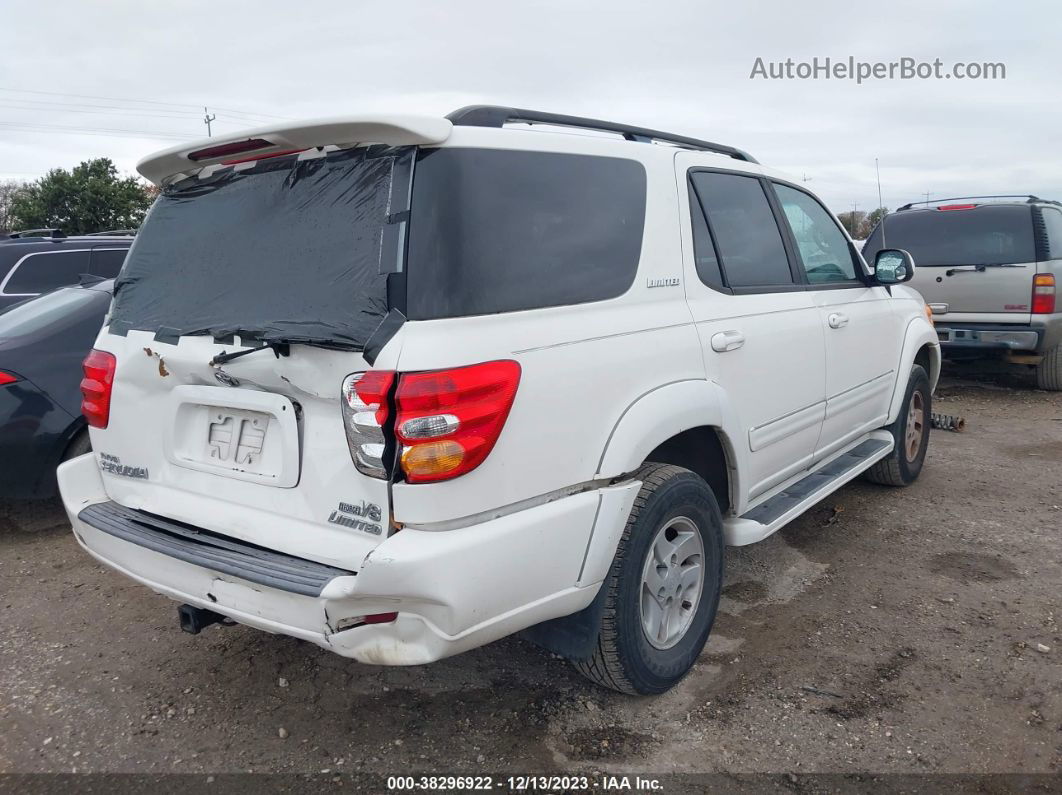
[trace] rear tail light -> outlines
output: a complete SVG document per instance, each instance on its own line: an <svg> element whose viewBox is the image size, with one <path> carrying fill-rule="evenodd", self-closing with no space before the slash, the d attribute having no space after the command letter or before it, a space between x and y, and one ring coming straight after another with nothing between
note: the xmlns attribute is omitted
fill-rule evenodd
<svg viewBox="0 0 1062 795"><path fill-rule="evenodd" d="M84 360L83 365L84 376L80 385L82 396L81 411L90 427L106 428L109 422L109 413L116 363L115 356L108 352L93 349Z"/></svg>
<svg viewBox="0 0 1062 795"><path fill-rule="evenodd" d="M358 471L375 478L387 478L390 473L385 432L390 412L389 404L391 388L396 374L391 371L370 371L351 374L343 381L341 404L346 435L352 459Z"/></svg>
<svg viewBox="0 0 1062 795"><path fill-rule="evenodd" d="M1056 305L1056 286L1055 277L1050 274L1038 274L1034 276L1031 310L1032 314L1049 314L1054 313Z"/></svg>
<svg viewBox="0 0 1062 795"><path fill-rule="evenodd" d="M960 204L944 205L936 207L938 211L951 211L975 209L978 205L970 203L972 204Z"/></svg>
<svg viewBox="0 0 1062 795"><path fill-rule="evenodd" d="M4 371L0 371L0 386L1 386L13 383L19 380L17 376Z"/></svg>
<svg viewBox="0 0 1062 795"><path fill-rule="evenodd" d="M400 461L408 483L422 483L450 479L471 471L482 463L495 445L510 411L520 379L520 365L513 360L501 360L454 369L400 375L396 394L397 413L394 432L402 446Z"/></svg>
<svg viewBox="0 0 1062 795"><path fill-rule="evenodd" d="M400 463L408 483L424 483L450 479L471 471L482 463L495 445L510 411L520 378L520 367L516 361L502 360L447 370L398 374L392 371L372 371L350 374L343 383L341 403L347 440L355 467L364 474L383 479L391 475L391 441L396 439L401 446ZM394 394L395 416L391 417L392 391L397 378Z"/></svg>

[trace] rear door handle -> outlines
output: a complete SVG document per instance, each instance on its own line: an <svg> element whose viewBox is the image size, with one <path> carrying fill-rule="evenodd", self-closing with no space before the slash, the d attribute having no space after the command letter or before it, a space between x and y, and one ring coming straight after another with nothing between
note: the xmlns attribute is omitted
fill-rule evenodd
<svg viewBox="0 0 1062 795"><path fill-rule="evenodd" d="M711 338L711 346L714 351L719 352L725 352L737 349L743 346L745 341L745 337L741 332L734 330L728 330L714 334Z"/></svg>
<svg viewBox="0 0 1062 795"><path fill-rule="evenodd" d="M828 317L828 323L831 328L838 329L848 325L849 319L847 315L840 313L831 313Z"/></svg>

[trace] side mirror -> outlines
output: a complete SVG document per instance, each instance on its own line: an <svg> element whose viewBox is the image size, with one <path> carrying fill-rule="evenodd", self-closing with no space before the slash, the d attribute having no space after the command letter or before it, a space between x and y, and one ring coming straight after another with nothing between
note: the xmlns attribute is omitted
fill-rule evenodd
<svg viewBox="0 0 1062 795"><path fill-rule="evenodd" d="M915 270L915 264L912 257L907 251L898 249L883 249L878 252L875 259L875 279L878 284L887 285L897 284L909 281L913 278Z"/></svg>

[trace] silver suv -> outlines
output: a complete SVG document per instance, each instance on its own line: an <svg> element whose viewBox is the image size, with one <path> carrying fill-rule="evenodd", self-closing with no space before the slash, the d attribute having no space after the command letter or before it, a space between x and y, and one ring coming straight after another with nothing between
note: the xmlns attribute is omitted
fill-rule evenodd
<svg viewBox="0 0 1062 795"><path fill-rule="evenodd" d="M905 205L877 226L862 250L869 262L879 249L898 248L910 252L919 268L910 284L919 291L932 309L944 356L951 359L997 357L1013 363L1036 366L1039 387L1062 392L1062 309L1056 301L1056 287L1062 275L1062 204L1029 196L979 196Z"/></svg>

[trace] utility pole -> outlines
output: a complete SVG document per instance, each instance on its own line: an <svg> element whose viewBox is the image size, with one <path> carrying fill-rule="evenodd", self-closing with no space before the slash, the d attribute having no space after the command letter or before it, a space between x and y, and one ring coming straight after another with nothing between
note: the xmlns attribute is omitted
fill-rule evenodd
<svg viewBox="0 0 1062 795"><path fill-rule="evenodd" d="M212 115L208 113L208 109L204 106L204 122L207 128L208 137L212 137L211 124L216 118L216 115Z"/></svg>
<svg viewBox="0 0 1062 795"><path fill-rule="evenodd" d="M930 200L930 196L933 194L930 192L925 192L921 193L926 197L925 203L929 204Z"/></svg>
<svg viewBox="0 0 1062 795"><path fill-rule="evenodd" d="M811 181L812 178L807 176L806 173L803 173L802 178L802 182L806 183L810 181Z"/></svg>

